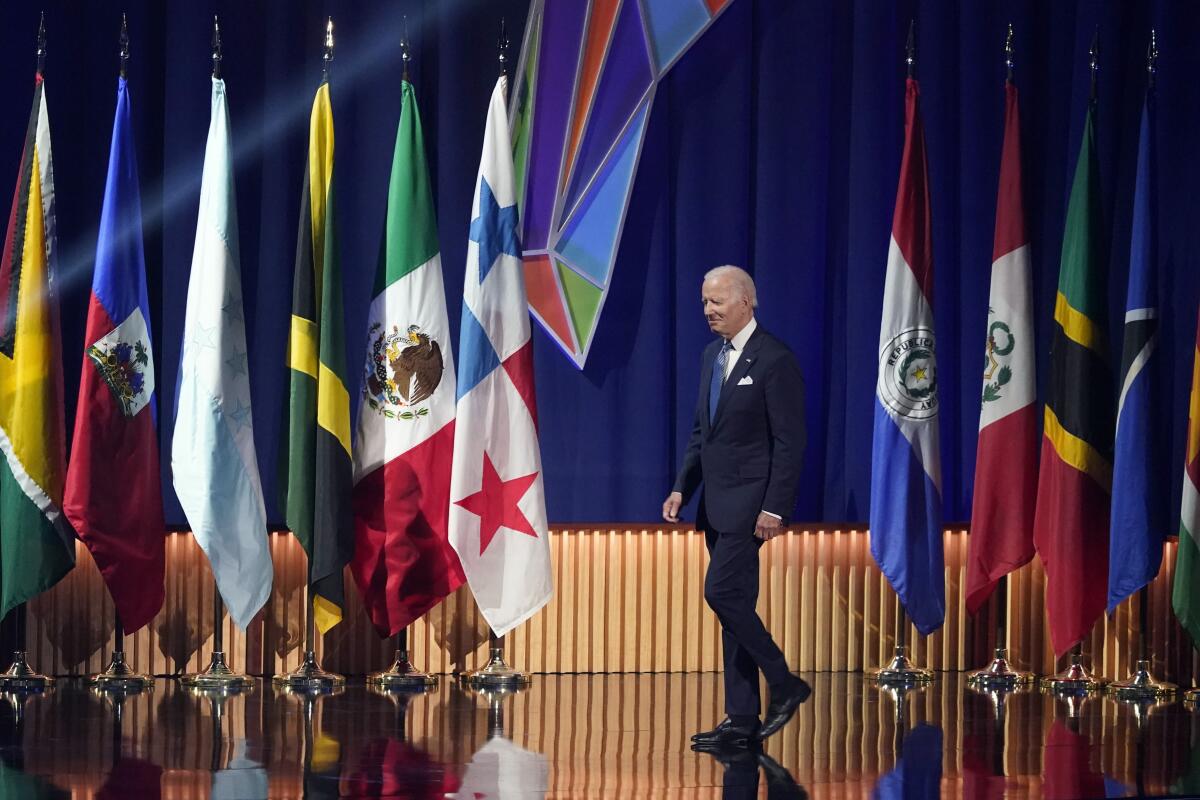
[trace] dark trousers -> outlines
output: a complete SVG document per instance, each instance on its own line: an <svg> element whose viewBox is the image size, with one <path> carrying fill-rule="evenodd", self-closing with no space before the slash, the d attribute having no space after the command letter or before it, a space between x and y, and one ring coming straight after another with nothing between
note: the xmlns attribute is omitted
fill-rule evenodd
<svg viewBox="0 0 1200 800"><path fill-rule="evenodd" d="M707 531L705 535L710 559L704 587L705 600L718 617L722 631L726 715L731 716L759 716L761 708L759 681L760 670L770 687L784 687L792 678L782 652L775 643L756 612L759 584L759 548L764 542L751 534L742 533L734 534Z"/></svg>

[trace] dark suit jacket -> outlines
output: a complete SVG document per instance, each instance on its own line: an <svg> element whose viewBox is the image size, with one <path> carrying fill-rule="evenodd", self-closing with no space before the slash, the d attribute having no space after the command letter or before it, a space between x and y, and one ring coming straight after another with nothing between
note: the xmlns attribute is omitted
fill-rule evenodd
<svg viewBox="0 0 1200 800"><path fill-rule="evenodd" d="M788 519L793 509L806 438L804 418L804 383L796 360L789 347L759 326L752 333L723 387L711 425L708 405L712 369L724 339L717 339L704 349L695 422L674 488L687 502L702 483L704 488L697 517L697 529L728 533L754 533L758 514L764 509Z"/></svg>

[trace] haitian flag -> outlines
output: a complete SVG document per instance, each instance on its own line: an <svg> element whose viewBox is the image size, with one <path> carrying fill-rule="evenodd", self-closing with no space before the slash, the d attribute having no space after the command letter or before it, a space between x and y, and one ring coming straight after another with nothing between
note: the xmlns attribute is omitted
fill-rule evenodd
<svg viewBox="0 0 1200 800"><path fill-rule="evenodd" d="M463 583L465 576L447 537L456 398L454 368L435 217L420 119L412 85L405 79L401 86L401 110L391 171L387 207L373 300L368 313L368 335L359 414L353 450L355 474L353 502L356 542L351 570L370 619L381 636L392 636L428 611Z"/></svg>
<svg viewBox="0 0 1200 800"><path fill-rule="evenodd" d="M75 564L74 534L61 510L66 474L64 400L62 381L58 300L55 284L55 198L49 125L42 74L36 74L33 103L0 268L0 449L4 450L0 463L0 616L57 583Z"/></svg>
<svg viewBox="0 0 1200 800"><path fill-rule="evenodd" d="M136 160L131 131L129 90L125 77L119 79L116 111L87 322L81 379L64 504L65 513L98 565L126 633L132 633L151 621L164 602L165 532L156 434L155 378L147 295Z"/></svg>
<svg viewBox="0 0 1200 800"><path fill-rule="evenodd" d="M1034 555L1032 532L1037 486L1037 419L1030 247L1023 207L1018 91L1011 79L1005 85L1006 109L996 215L980 419L968 555L966 601L968 612L974 615L993 592L1000 578L1029 562Z"/></svg>
<svg viewBox="0 0 1200 800"><path fill-rule="evenodd" d="M1162 405L1155 355L1159 338L1159 318L1156 282L1157 270L1155 133L1153 92L1148 90L1141 121L1131 235L1131 247L1114 452L1107 610L1111 615L1120 603L1156 578L1162 562L1163 540L1168 529L1166 483L1159 478L1162 448L1161 435L1164 426L1154 424Z"/></svg>
<svg viewBox="0 0 1200 800"><path fill-rule="evenodd" d="M905 140L887 264L879 349L879 366L874 419L870 508L870 544L872 554L919 631L927 635L943 625L945 613L944 555L940 516L940 466L935 339L932 308L933 271L930 208L924 136L919 109L919 85L909 77L906 88Z"/></svg>
<svg viewBox="0 0 1200 800"><path fill-rule="evenodd" d="M1101 200L1094 125L1094 105L1090 103L1068 207L1055 309L1033 541L1046 570L1046 606L1054 652L1060 657L1085 636L1105 608L1112 464L1113 418L1110 366L1107 359L1105 270Z"/></svg>
<svg viewBox="0 0 1200 800"><path fill-rule="evenodd" d="M505 103L507 79L501 76L492 92L473 206L460 332L457 389L457 412L450 497L449 540L457 553L481 613L498 637L504 635L537 612L552 596L552 579L541 462L537 432L532 349L514 192L512 152Z"/></svg>

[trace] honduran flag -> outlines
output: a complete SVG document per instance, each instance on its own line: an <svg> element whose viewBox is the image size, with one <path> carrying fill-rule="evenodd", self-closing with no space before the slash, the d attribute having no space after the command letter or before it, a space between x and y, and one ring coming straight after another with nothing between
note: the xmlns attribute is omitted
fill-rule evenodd
<svg viewBox="0 0 1200 800"><path fill-rule="evenodd" d="M470 229L459 342L456 425L450 496L449 539L458 555L480 611L498 637L504 635L537 612L552 596L552 578L541 460L537 433L532 347L517 221L510 138L505 103L507 80L502 76L494 88L489 107Z"/></svg>
<svg viewBox="0 0 1200 800"><path fill-rule="evenodd" d="M66 481L64 511L99 567L126 633L134 632L153 619L164 601L165 535L155 423L155 379L143 247L140 203L127 80L119 78L117 103L84 344L84 352L70 463Z"/></svg>
<svg viewBox="0 0 1200 800"><path fill-rule="evenodd" d="M976 466L968 555L966 603L969 612L974 615L991 595L1000 579L1031 560L1034 553L1032 534L1037 488L1038 443L1030 249L1023 208L1018 95L1014 82L1006 82L1006 108L995 225Z"/></svg>
<svg viewBox="0 0 1200 800"><path fill-rule="evenodd" d="M905 138L886 274L879 348L879 362L874 419L870 508L870 541L872 554L919 631L928 635L943 624L945 611L944 557L940 518L941 491L935 339L932 306L933 272L931 227L925 143L919 109L919 88L916 79L908 78L906 92Z"/></svg>

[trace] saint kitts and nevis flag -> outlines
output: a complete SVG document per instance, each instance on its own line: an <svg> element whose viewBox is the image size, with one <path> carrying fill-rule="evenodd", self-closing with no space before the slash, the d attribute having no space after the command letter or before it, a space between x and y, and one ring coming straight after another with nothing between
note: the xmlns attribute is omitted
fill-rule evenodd
<svg viewBox="0 0 1200 800"><path fill-rule="evenodd" d="M976 467L968 553L966 603L969 613L975 614L993 592L1000 578L1030 561L1034 555L1032 532L1037 485L1038 446L1030 249L1023 205L1018 91L1011 79L1005 85L1006 109L998 191Z"/></svg>
<svg viewBox="0 0 1200 800"><path fill-rule="evenodd" d="M878 381L874 419L870 516L870 542L872 554L899 597L911 621L923 635L931 633L943 624L945 612L944 556L940 522L941 486L934 323L932 309L933 271L931 223L925 143L919 108L919 85L910 77L906 86L905 139L887 265L880 336Z"/></svg>
<svg viewBox="0 0 1200 800"><path fill-rule="evenodd" d="M1113 428L1112 384L1106 339L1106 291L1102 212L1095 137L1094 102L1089 105L1067 213L1055 310L1033 539L1046 571L1046 604L1053 650L1060 657L1082 639L1105 610L1108 567Z"/></svg>
<svg viewBox="0 0 1200 800"><path fill-rule="evenodd" d="M1154 473L1163 466L1161 456L1163 426L1154 423L1162 403L1156 355L1159 325L1157 289L1156 193L1153 92L1148 90L1141 120L1131 235L1131 247L1114 451L1107 609L1112 614L1120 603L1157 577L1161 564L1164 537L1168 529L1166 483Z"/></svg>
<svg viewBox="0 0 1200 800"><path fill-rule="evenodd" d="M406 79L401 86L401 109L390 179L384 231L368 323L366 356L354 448L354 495L355 547L352 572L370 619L381 636L392 636L428 611L465 581L462 568L447 539L455 413L455 377L434 210L419 114L412 85Z"/></svg>
<svg viewBox="0 0 1200 800"><path fill-rule="evenodd" d="M289 434L280 452L286 523L303 547L309 559L309 582L315 626L324 634L341 620L344 603L343 568L350 562L354 547L351 489L352 476L349 396L346 386L342 284L335 225L334 158L334 130L328 82L318 88L311 111L308 159L303 181L293 291L293 303L288 345L289 389L284 429Z"/></svg>
<svg viewBox="0 0 1200 800"><path fill-rule="evenodd" d="M211 114L200 193L199 213L186 307L171 461L174 486L194 535L208 559L220 594L235 623L244 630L271 594L273 567L268 547L265 508L254 442L240 271L237 219L228 111L224 80L212 79Z"/></svg>
<svg viewBox="0 0 1200 800"><path fill-rule="evenodd" d="M85 335L81 379L64 502L65 513L96 561L127 634L150 622L164 601L165 536L156 429L155 379L141 222L141 211L127 80L121 77L118 84L117 103Z"/></svg>
<svg viewBox="0 0 1200 800"><path fill-rule="evenodd" d="M518 238L511 141L505 103L507 78L500 76L491 97L474 200L467 259L459 345L456 424L450 497L449 540L457 553L481 613L497 636L502 636L536 613L552 596L552 578L541 461L537 434L532 347L520 245Z"/></svg>
<svg viewBox="0 0 1200 800"><path fill-rule="evenodd" d="M0 464L0 619L15 607L54 585L75 565L74 535L62 513L64 485L66 476L64 402L61 369L58 300L55 285L55 230L53 169L45 89L41 73L35 77L34 98L0 265L0 443L4 457Z"/></svg>

